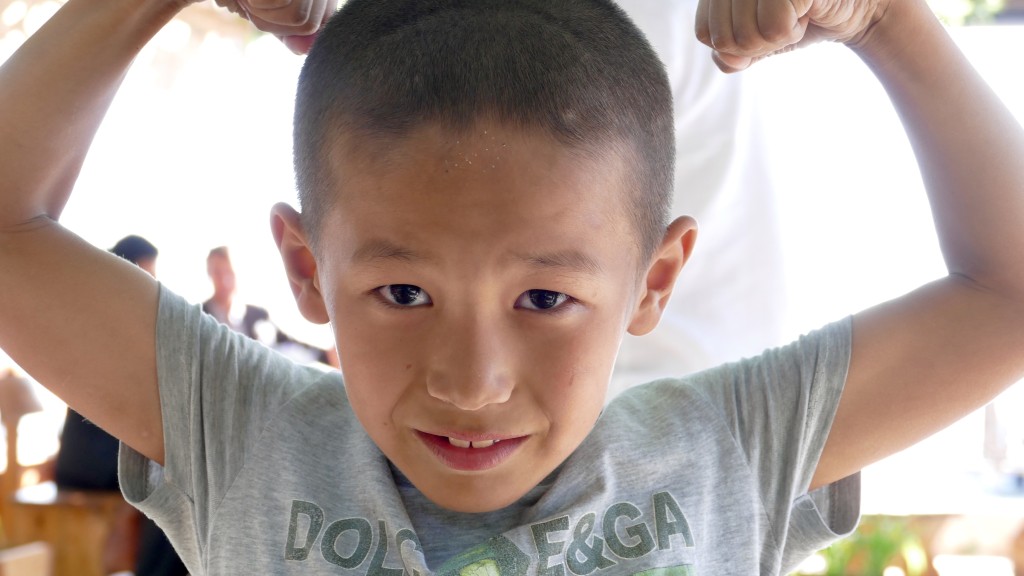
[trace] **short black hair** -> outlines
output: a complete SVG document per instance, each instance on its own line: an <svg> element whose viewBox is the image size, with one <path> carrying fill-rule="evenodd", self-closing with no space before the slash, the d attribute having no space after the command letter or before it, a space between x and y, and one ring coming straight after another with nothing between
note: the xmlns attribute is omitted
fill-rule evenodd
<svg viewBox="0 0 1024 576"><path fill-rule="evenodd" d="M570 148L590 153L619 152L627 163L630 198L623 202L635 224L638 248L645 259L661 241L667 225L672 192L675 144L671 91L664 68L643 34L611 0L349 0L319 33L300 75L295 109L294 138L295 169L304 226L315 248L321 231L320 219L331 206L333 185L327 155L341 136L379 142L401 137L429 122L460 131L486 116L515 127L543 129Z"/></svg>
<svg viewBox="0 0 1024 576"><path fill-rule="evenodd" d="M135 235L129 235L118 241L110 250L111 253L132 263L137 265L143 260L156 258L158 255L158 249L150 242L141 236Z"/></svg>

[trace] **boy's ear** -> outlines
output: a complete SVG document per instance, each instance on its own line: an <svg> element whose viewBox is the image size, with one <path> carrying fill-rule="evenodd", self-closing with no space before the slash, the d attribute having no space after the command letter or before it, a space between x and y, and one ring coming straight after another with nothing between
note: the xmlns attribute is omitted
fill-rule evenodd
<svg viewBox="0 0 1024 576"><path fill-rule="evenodd" d="M280 252L288 280L300 311L307 320L319 324L326 324L329 320L321 290L316 262L301 223L301 215L287 203L278 203L271 210L271 224L273 236Z"/></svg>
<svg viewBox="0 0 1024 576"><path fill-rule="evenodd" d="M697 237L697 225L695 220L688 216L683 216L672 222L668 228L661 244L653 256L644 278L638 303L627 330L630 334L638 336L648 333L656 327L667 304L679 274L692 252Z"/></svg>

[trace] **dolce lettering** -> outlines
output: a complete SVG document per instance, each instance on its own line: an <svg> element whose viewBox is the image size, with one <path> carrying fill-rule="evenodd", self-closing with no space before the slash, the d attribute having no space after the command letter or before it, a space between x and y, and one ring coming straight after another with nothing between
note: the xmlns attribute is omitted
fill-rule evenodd
<svg viewBox="0 0 1024 576"><path fill-rule="evenodd" d="M371 576L403 576L405 569L384 567L388 551L389 539L386 524L383 520L377 522L376 545L372 558L369 554L374 542L374 535L369 521L362 518L347 518L335 521L324 529L324 511L314 503L294 499L292 503L285 553L285 560L306 561L320 537L320 554L325 561L346 569L358 569L370 556L370 561L366 575ZM405 542L411 542L416 550L422 551L422 547L416 535L410 530L404 529L397 532L394 538L396 548L400 549ZM419 576L417 571L412 576Z"/></svg>

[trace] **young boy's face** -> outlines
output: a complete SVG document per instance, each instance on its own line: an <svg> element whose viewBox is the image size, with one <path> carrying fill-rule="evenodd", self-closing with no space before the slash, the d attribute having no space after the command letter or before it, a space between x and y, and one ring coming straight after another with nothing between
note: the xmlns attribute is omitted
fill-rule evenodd
<svg viewBox="0 0 1024 576"><path fill-rule="evenodd" d="M625 164L616 154L584 159L544 133L481 123L463 135L430 125L386 146L345 142L333 157L338 200L324 219L315 282L333 324L350 402L367 433L391 461L431 500L446 508L470 513L508 506L545 478L581 443L599 417L620 338L635 320L645 291L633 224L626 211Z"/></svg>

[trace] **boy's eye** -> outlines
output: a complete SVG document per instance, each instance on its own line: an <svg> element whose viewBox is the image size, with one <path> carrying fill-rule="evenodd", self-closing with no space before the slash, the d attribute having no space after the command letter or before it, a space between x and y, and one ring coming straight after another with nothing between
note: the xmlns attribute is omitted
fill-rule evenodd
<svg viewBox="0 0 1024 576"><path fill-rule="evenodd" d="M568 295L563 293L553 291L537 289L527 291L520 295L516 302L516 307L534 310L551 310L559 307L566 303L570 299Z"/></svg>
<svg viewBox="0 0 1024 576"><path fill-rule="evenodd" d="M389 303L397 306L406 307L414 307L430 305L432 301L428 294L418 286L402 284L380 286L376 291Z"/></svg>

